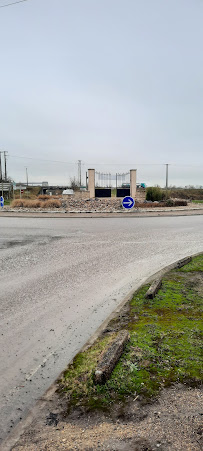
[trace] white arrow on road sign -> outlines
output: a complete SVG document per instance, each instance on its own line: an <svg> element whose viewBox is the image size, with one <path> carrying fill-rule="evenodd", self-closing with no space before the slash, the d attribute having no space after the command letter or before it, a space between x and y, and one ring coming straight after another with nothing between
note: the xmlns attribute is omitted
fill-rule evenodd
<svg viewBox="0 0 203 451"><path fill-rule="evenodd" d="M133 201L129 199L128 201L123 202L123 204L125 204L129 206L131 206L133 203Z"/></svg>

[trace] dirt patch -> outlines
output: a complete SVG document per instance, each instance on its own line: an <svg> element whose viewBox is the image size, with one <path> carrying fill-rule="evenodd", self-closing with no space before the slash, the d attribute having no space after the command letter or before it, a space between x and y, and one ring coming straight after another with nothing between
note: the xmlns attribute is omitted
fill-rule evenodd
<svg viewBox="0 0 203 451"><path fill-rule="evenodd" d="M73 450L112 450L154 451L158 449L163 451L186 450L194 451L202 449L203 443L203 431L202 427L203 409L203 395L201 389L190 389L179 384L169 389L164 389L159 399L152 403L143 405L140 400L131 398L126 400L125 406L116 404L111 414L99 413L87 413L77 410L67 418L63 418L63 409L58 398L53 399L50 403L50 412L44 412L44 417L34 421L31 427L21 438L18 444L11 449L16 451Z"/></svg>

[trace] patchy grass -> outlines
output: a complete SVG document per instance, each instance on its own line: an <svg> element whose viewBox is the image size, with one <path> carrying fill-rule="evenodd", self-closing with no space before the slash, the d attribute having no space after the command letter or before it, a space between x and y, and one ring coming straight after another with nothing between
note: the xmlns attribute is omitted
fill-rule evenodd
<svg viewBox="0 0 203 451"><path fill-rule="evenodd" d="M203 277L202 271L203 273L203 255L200 255L192 259L192 261L178 270L176 271L179 272L183 273L188 272L195 272L193 271L199 272Z"/></svg>
<svg viewBox="0 0 203 451"><path fill-rule="evenodd" d="M83 353L77 355L72 365L68 368L59 384L60 390L67 393L69 409L72 405L82 405L89 408L107 408L114 402L118 400L125 400L126 395L134 397L140 395L148 399L157 395L160 389L176 382L186 383L192 385L199 385L202 380L202 372L203 304L203 255L193 258L191 263L180 269L171 271L164 277L161 289L153 300L145 300L145 294L149 285L142 287L134 296L127 311L109 324L105 334L98 340L96 344ZM125 349L109 380L104 386L94 385L93 374L99 358L115 336L119 323L121 330L124 323L130 334L130 340ZM119 321L122 315L122 323Z"/></svg>
<svg viewBox="0 0 203 451"><path fill-rule="evenodd" d="M192 203L195 203L200 204L198 203L203 203L203 200L192 200Z"/></svg>
<svg viewBox="0 0 203 451"><path fill-rule="evenodd" d="M10 199L4 199L4 205L10 205L11 201Z"/></svg>
<svg viewBox="0 0 203 451"><path fill-rule="evenodd" d="M107 335L101 339L97 340L95 344L84 352L79 354L74 358L73 363L69 365L68 369L64 372L63 379L59 381L59 390L66 392L68 400L69 400L71 405L77 405L82 395L83 404L85 405L94 406L96 402L98 409L99 405L97 395L97 391L100 392L100 386L95 387L93 380L93 372L97 364L98 359L115 338L116 334L110 334L112 335ZM105 395L102 397L101 404L103 407L109 400L108 394L106 399Z"/></svg>

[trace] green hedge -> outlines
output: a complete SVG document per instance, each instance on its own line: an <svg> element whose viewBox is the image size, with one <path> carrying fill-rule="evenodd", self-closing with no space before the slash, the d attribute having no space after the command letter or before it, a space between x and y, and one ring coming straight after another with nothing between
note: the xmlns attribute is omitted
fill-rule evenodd
<svg viewBox="0 0 203 451"><path fill-rule="evenodd" d="M161 188L159 187L150 187L148 188L147 189L146 196L146 200L149 201L160 201L164 199L165 198L165 194Z"/></svg>

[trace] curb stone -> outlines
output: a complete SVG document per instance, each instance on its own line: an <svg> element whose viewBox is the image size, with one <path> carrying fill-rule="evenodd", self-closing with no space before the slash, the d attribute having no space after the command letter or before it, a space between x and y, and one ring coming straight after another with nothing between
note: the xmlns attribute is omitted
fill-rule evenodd
<svg viewBox="0 0 203 451"><path fill-rule="evenodd" d="M177 263L177 268L180 268L184 266L192 261L192 257L187 257L181 260Z"/></svg>
<svg viewBox="0 0 203 451"><path fill-rule="evenodd" d="M128 331L124 330L120 331L103 356L96 369L94 375L94 380L95 384L105 384L106 380L108 380L115 366L122 354L124 349L125 344L126 344L129 339L129 335Z"/></svg>
<svg viewBox="0 0 203 451"><path fill-rule="evenodd" d="M148 299L153 299L161 287L162 283L162 279L161 278L159 279L154 281L150 287L145 295L145 298Z"/></svg>

